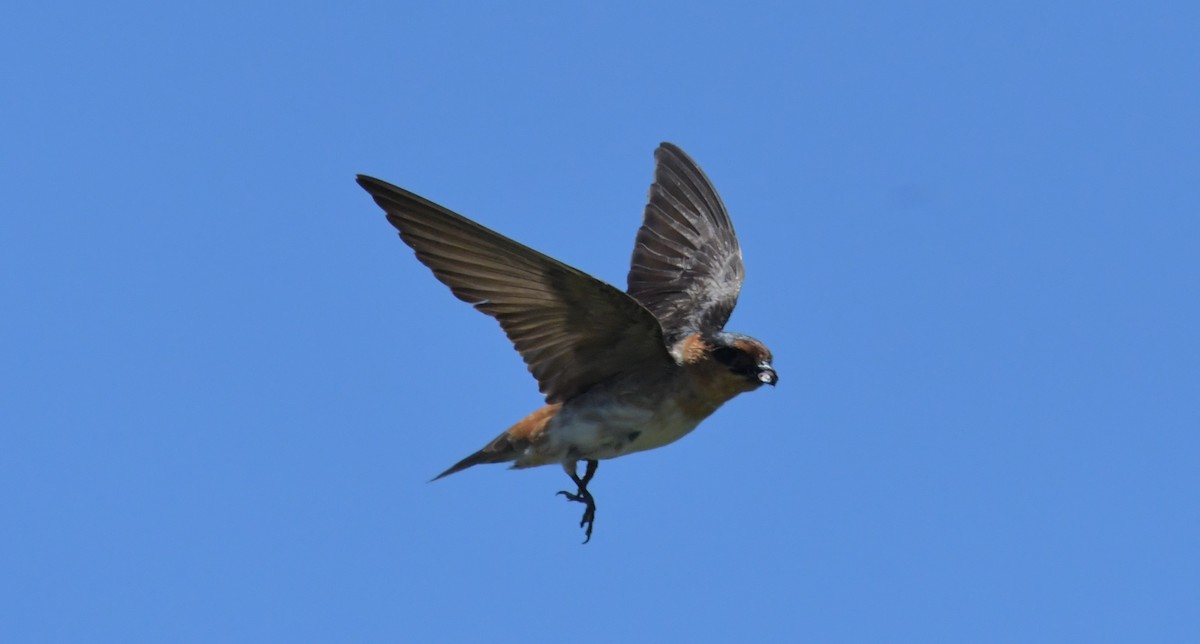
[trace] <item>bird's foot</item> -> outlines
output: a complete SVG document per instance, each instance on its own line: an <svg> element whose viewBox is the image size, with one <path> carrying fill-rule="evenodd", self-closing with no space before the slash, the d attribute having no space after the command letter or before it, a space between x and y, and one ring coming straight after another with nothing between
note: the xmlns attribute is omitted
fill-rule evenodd
<svg viewBox="0 0 1200 644"><path fill-rule="evenodd" d="M577 475L575 469L575 462L564 464L564 468L577 486L577 493L572 493L565 490L560 491L556 494L563 495L570 502L584 503L586 507L579 526L585 528L585 536L584 545L590 541L594 525L596 506L592 494L587 490L587 486L594 475L598 466L598 461L589 459L586 463L585 475L581 478Z"/></svg>
<svg viewBox="0 0 1200 644"><path fill-rule="evenodd" d="M585 539L583 543L588 543L591 537L594 525L596 507L594 499L590 492L581 486L576 494L565 490L557 492L558 495L563 495L568 501L583 503L586 507L579 525L585 529Z"/></svg>

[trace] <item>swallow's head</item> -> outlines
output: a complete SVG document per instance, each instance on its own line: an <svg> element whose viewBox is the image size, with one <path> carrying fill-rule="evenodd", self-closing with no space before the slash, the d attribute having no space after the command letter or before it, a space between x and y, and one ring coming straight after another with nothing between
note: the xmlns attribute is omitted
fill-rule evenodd
<svg viewBox="0 0 1200 644"><path fill-rule="evenodd" d="M773 366L771 352L760 342L748 336L726 332L721 332L704 339L704 350L707 358L724 370L725 376L745 390L753 390L764 384L775 386L779 378Z"/></svg>

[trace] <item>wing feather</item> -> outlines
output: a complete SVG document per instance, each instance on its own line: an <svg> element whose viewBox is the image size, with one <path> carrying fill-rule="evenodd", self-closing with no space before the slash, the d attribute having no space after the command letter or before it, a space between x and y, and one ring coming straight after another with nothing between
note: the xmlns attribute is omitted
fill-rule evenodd
<svg viewBox="0 0 1200 644"><path fill-rule="evenodd" d="M496 319L529 367L549 403L562 402L611 377L642 369L666 369L675 365L665 348L661 325L654 315L631 296L578 270L505 237L428 200L380 180L360 175L357 182L369 192L416 255L458 297Z"/></svg>
<svg viewBox="0 0 1200 644"><path fill-rule="evenodd" d="M744 267L738 242L726 209L711 183L698 166L680 148L664 142L655 152L656 167L642 226L637 235L628 278L628 293L653 313L660 322L669 343L693 332L714 332L722 329L734 309L744 277Z"/></svg>

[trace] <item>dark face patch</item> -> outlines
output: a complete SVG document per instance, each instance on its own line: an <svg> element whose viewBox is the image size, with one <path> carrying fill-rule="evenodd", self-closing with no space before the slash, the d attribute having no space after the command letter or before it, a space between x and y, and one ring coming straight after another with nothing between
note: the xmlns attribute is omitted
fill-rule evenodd
<svg viewBox="0 0 1200 644"><path fill-rule="evenodd" d="M712 353L713 359L726 367L735 374L749 378L756 378L758 369L758 362L752 354L736 346L717 347Z"/></svg>
<svg viewBox="0 0 1200 644"><path fill-rule="evenodd" d="M723 366L732 374L750 383L755 387L765 383L774 384L776 378L770 366L772 356L765 346L753 339L742 336L729 341L715 343L709 354L713 361Z"/></svg>

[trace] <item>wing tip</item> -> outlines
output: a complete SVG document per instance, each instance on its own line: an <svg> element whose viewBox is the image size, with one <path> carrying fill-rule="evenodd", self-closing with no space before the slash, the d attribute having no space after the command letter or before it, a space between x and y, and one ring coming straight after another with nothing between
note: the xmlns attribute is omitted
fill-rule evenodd
<svg viewBox="0 0 1200 644"><path fill-rule="evenodd" d="M687 159L690 158L682 149L680 146L668 141L661 141L655 152L655 157L657 158L664 154L669 154L673 156L680 157Z"/></svg>
<svg viewBox="0 0 1200 644"><path fill-rule="evenodd" d="M380 193L396 189L396 187L385 181L365 174L356 174L356 183L361 187L372 195L376 195Z"/></svg>

